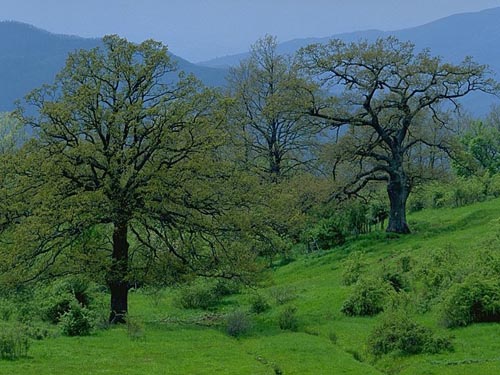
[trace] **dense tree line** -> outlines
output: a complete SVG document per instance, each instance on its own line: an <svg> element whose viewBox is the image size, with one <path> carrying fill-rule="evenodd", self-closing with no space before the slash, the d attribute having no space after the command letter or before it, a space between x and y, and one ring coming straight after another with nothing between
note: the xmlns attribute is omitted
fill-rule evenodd
<svg viewBox="0 0 500 375"><path fill-rule="evenodd" d="M128 310L128 289L131 282L173 283L199 275L251 282L267 257L271 261L277 253L286 254L293 242L298 242L311 217L335 216L335 210L345 210L345 199L379 197L369 208L349 204L349 230L357 234L389 218L387 232L408 233L406 202L415 185L451 166L445 155L456 154L464 174L481 168L495 174L498 167L497 132L472 125L460 142L454 142L452 111L458 107L458 99L474 91L494 92L495 84L487 75L486 67L467 59L456 65L443 62L428 51L416 52L413 45L392 38L348 44L335 39L326 45L311 45L292 57L278 55L276 39L267 36L254 44L250 57L230 72L227 91L205 88L194 78L180 73L176 79L167 79L175 69L164 45L151 40L135 45L116 36L107 36L102 48L72 53L54 83L31 92L15 116L1 119L0 227L2 243L0 249L2 283L11 285L74 273L90 274L108 287L111 294L110 322L122 322ZM29 127L35 136L21 140L21 127ZM380 197L380 184L386 185L388 205ZM340 220L330 220L328 226L339 225Z"/></svg>

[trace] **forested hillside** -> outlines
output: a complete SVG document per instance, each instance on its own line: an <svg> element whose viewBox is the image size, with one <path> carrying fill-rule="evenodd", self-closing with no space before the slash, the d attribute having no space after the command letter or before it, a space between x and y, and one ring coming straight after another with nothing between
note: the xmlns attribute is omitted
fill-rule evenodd
<svg viewBox="0 0 500 375"><path fill-rule="evenodd" d="M254 42L249 57L228 71L225 88L211 87L182 70L164 44L150 39L136 44L116 35L107 35L94 48L71 51L55 78L28 93L15 110L0 115L0 373L85 373L328 374L333 373L372 374L495 374L499 372L500 262L498 231L500 216L500 106L495 106L482 118L462 113L459 101L476 93L497 97L499 85L486 66L469 57L456 63L393 36L353 42L335 39L301 48L292 56L280 54L277 39L269 35ZM62 38L60 53L79 38Z"/></svg>

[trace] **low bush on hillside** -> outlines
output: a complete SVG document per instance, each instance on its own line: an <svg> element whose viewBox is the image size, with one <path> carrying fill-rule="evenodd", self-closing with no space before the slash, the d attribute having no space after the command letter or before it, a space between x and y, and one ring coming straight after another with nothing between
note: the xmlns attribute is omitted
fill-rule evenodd
<svg viewBox="0 0 500 375"><path fill-rule="evenodd" d="M227 334L234 337L238 337L248 332L252 325L250 318L247 314L241 311L235 311L227 315L226 320L226 330Z"/></svg>
<svg viewBox="0 0 500 375"><path fill-rule="evenodd" d="M345 243L346 239L346 234L343 223L336 217L331 217L329 218L322 219L305 231L302 236L304 241L307 243L310 250L327 250Z"/></svg>
<svg viewBox="0 0 500 375"><path fill-rule="evenodd" d="M356 283L361 275L362 270L364 265L363 258L363 253L358 251L354 251L346 258L343 264L342 280L343 284L348 286Z"/></svg>
<svg viewBox="0 0 500 375"><path fill-rule="evenodd" d="M17 326L0 325L0 359L7 359L12 360L24 357L26 357L30 346L29 338L24 327L16 325Z"/></svg>
<svg viewBox="0 0 500 375"><path fill-rule="evenodd" d="M382 321L373 331L370 335L367 342L368 351L373 355L378 356L394 352L407 355L423 353L436 353L453 350L453 347L450 338L438 337L434 334L432 330L415 322L403 311L401 312L392 312L386 315Z"/></svg>
<svg viewBox="0 0 500 375"><path fill-rule="evenodd" d="M62 316L70 311L72 306L76 304L82 307L89 308L93 300L92 292L89 283L83 279L75 278L58 280L44 291L40 297L42 306L42 318L54 324L58 324Z"/></svg>
<svg viewBox="0 0 500 375"><path fill-rule="evenodd" d="M72 304L69 310L60 317L59 325L63 334L67 336L85 336L90 334L93 329L95 325L95 319L93 315L90 310L77 304Z"/></svg>
<svg viewBox="0 0 500 375"><path fill-rule="evenodd" d="M252 313L259 314L264 312L270 309L271 307L267 300L264 296L260 295L258 295L252 299L251 302L250 310Z"/></svg>
<svg viewBox="0 0 500 375"><path fill-rule="evenodd" d="M181 288L177 299L177 303L183 308L188 309L200 309L207 310L213 308L220 303L222 296L218 294L212 285L205 284L199 283L195 283Z"/></svg>
<svg viewBox="0 0 500 375"><path fill-rule="evenodd" d="M360 279L355 285L351 294L343 304L341 310L345 315L352 316L370 316L375 315L383 311L389 300L390 295L393 291L390 285L385 281L379 278L366 278L364 279Z"/></svg>
<svg viewBox="0 0 500 375"><path fill-rule="evenodd" d="M279 287L271 289L270 293L272 298L275 300L276 304L281 305L285 304L291 301L296 299L298 297L296 289L292 287L288 286L284 287Z"/></svg>
<svg viewBox="0 0 500 375"><path fill-rule="evenodd" d="M291 306L287 306L280 314L279 317L278 322L280 329L284 330L297 331L299 322L296 314L297 310L296 307Z"/></svg>
<svg viewBox="0 0 500 375"><path fill-rule="evenodd" d="M442 320L445 326L450 327L466 326L473 323L486 322L500 322L500 281L496 278L485 279L481 276L477 275L471 275L463 282L452 286L449 291L446 299L444 300L442 308Z"/></svg>

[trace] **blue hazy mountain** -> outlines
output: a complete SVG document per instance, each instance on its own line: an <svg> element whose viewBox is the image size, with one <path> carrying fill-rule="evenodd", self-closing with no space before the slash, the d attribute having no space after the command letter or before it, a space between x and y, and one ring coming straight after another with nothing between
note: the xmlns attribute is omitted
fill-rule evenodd
<svg viewBox="0 0 500 375"><path fill-rule="evenodd" d="M500 7L477 12L453 15L421 26L395 31L386 32L377 30L371 30L334 35L323 38L296 39L279 44L279 53L291 54L300 48L312 43L324 43L333 38L339 38L346 41L373 40L391 35L403 40L409 40L416 44L417 48L429 48L433 54L442 56L446 61L459 62L466 56L473 56L477 62L489 65L498 80L500 77ZM33 89L43 84L52 82L56 74L63 66L68 53L78 49L89 49L99 45L101 40L53 34L26 24L15 22L0 22L0 111L12 110L14 100L20 98ZM234 66L247 57L248 53L219 58L198 64L191 63L177 56L172 55L177 62L179 69L195 75L206 84L212 86L221 86L225 84L225 77L230 66ZM465 107L474 114L485 114L493 102L499 99L479 94L473 94L464 101Z"/></svg>
<svg viewBox="0 0 500 375"><path fill-rule="evenodd" d="M33 89L47 83L53 82L56 74L64 65L68 53L81 49L90 49L102 44L101 39L96 39L54 34L23 23L8 21L0 23L0 111L12 110L14 101L21 98ZM224 84L227 71L222 69L206 67L193 64L177 56L172 55L173 59L177 62L179 70L194 74L206 84L212 86L219 86Z"/></svg>
<svg viewBox="0 0 500 375"><path fill-rule="evenodd" d="M418 49L429 48L432 54L442 56L444 60L457 63L467 56L472 56L477 62L488 65L493 73L495 78L500 80L500 8L494 8L478 12L453 15L421 26L395 31L386 32L377 30L372 30L333 35L325 38L318 38L298 39L282 43L278 47L279 52L285 54L292 54L300 48L313 43L324 43L333 38L338 38L350 42L365 40L373 41L381 37L394 36L401 40L412 41ZM498 102L498 98L481 94L475 93L464 99L463 103L466 109L475 114L485 114L493 103ZM224 68L236 65L243 59L249 57L247 52L242 54L227 56L200 63L205 66Z"/></svg>

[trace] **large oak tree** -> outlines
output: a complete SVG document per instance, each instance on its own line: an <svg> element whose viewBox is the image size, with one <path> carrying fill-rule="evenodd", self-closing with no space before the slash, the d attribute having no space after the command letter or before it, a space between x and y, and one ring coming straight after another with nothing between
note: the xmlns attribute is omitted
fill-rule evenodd
<svg viewBox="0 0 500 375"><path fill-rule="evenodd" d="M44 277L52 277L70 272L95 272L94 277L102 273L111 293L111 322L122 322L128 310L128 290L132 275L140 268L146 273L156 266L156 273L165 278L178 276L191 271L201 275L231 278L244 275L246 267L253 267L252 256L236 243L242 232L229 217L230 208L238 204L237 181L231 179L228 163L222 158L220 148L225 142L224 115L219 112L219 100L215 93L203 87L192 78L173 74L175 67L163 45L151 40L137 45L115 36L106 36L100 48L72 53L53 84L34 91L26 98L34 116L24 116L24 121L33 127L36 135L17 155L18 163L11 175L19 198L14 204L24 216L3 239L12 239L8 252L2 254L5 270L24 281Z"/></svg>
<svg viewBox="0 0 500 375"><path fill-rule="evenodd" d="M390 212L387 232L408 233L409 229L406 220L406 203L412 187L407 168L411 163L411 156L418 147L447 148L446 137L435 136L448 125L444 112L459 105L457 100L474 91L489 91L493 89L493 81L487 78L486 67L476 63L469 57L459 64L446 63L439 57L433 57L428 50L417 52L412 44L399 41L393 37L378 40L374 43L362 42L348 44L340 40L333 40L323 45L312 45L300 50L300 63L305 73L317 81L322 88L322 95L315 95L310 106L310 115L323 120L336 128L344 126L350 127L352 142L348 152L355 157L357 169L352 170L352 183L345 192L356 193L371 181L383 181L387 183L387 190L390 202Z"/></svg>

